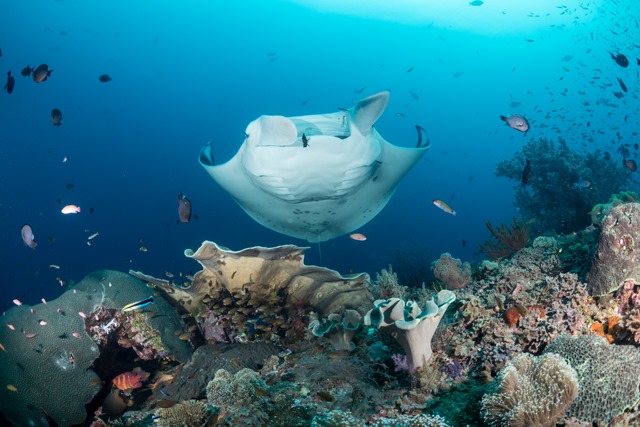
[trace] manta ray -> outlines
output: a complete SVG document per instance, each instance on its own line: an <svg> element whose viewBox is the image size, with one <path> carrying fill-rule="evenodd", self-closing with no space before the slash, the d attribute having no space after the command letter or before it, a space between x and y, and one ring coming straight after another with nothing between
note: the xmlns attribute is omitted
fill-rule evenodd
<svg viewBox="0 0 640 427"><path fill-rule="evenodd" d="M325 241L357 230L376 216L390 200L401 180L431 146L424 128L417 126L418 142L415 148L398 147L388 142L374 129L374 124L383 113L388 103L390 94L384 91L361 100L351 109L325 114L291 117L264 115L250 123L246 129L244 142L234 157L222 164L215 164L212 141L203 147L199 156L200 163L214 180L231 195L247 214L260 224L277 232L313 243Z"/></svg>

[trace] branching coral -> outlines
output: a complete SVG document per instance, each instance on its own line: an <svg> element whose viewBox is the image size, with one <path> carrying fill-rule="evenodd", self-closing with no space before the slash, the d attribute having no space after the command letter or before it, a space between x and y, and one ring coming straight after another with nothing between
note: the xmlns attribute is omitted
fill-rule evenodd
<svg viewBox="0 0 640 427"><path fill-rule="evenodd" d="M515 204L527 219L537 219L532 225L534 233L538 235L552 231L565 233L579 230L589 225L590 219L588 213L593 206L608 200L611 194L621 191L629 182L632 173L608 155L597 150L591 153L580 154L572 150L561 137L557 142L543 138L535 140L530 140L512 159L500 161L496 167L496 176L509 178L519 182L515 187ZM528 159L531 165L531 179L527 185L520 184L524 165Z"/></svg>
<svg viewBox="0 0 640 427"><path fill-rule="evenodd" d="M465 287L471 280L471 265L467 262L463 263L460 259L453 258L449 253L443 253L438 260L432 263L431 267L436 278L446 284L447 289L459 289Z"/></svg>
<svg viewBox="0 0 640 427"><path fill-rule="evenodd" d="M553 427L563 415L571 403L578 395L578 380L575 370L564 361L560 356L553 354L547 354L537 358L528 354L524 353L511 360L498 377L499 389L497 393L485 395L482 400L482 410L485 419L491 426L504 427Z"/></svg>
<svg viewBox="0 0 640 427"><path fill-rule="evenodd" d="M493 227L491 223L487 220L486 225L493 238L488 239L485 243L480 245L480 251L486 253L491 259L496 260L510 256L519 250L525 247L529 240L530 230L530 226L528 222L524 221L518 221L514 216L512 225L502 224L497 229Z"/></svg>

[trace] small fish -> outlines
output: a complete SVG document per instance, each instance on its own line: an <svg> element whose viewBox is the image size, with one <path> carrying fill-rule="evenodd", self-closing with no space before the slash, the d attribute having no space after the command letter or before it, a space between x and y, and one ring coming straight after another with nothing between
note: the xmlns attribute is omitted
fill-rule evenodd
<svg viewBox="0 0 640 427"><path fill-rule="evenodd" d="M523 171L522 178L522 184L526 185L529 181L531 176L531 167L529 159L526 159L526 164Z"/></svg>
<svg viewBox="0 0 640 427"><path fill-rule="evenodd" d="M9 391L15 392L19 391L17 389L14 385L11 384L9 384L6 386Z"/></svg>
<svg viewBox="0 0 640 427"><path fill-rule="evenodd" d="M26 67L24 67L21 71L21 75L24 77L30 76L33 70L33 68L32 70L28 64Z"/></svg>
<svg viewBox="0 0 640 427"><path fill-rule="evenodd" d="M98 236L99 236L99 232L96 232L94 233L89 236L88 236L87 240L91 241L92 240Z"/></svg>
<svg viewBox="0 0 640 427"><path fill-rule="evenodd" d="M433 200L433 204L437 207L443 211L452 215L455 216L457 215L456 211L451 208L448 204L443 201L436 199L437 200Z"/></svg>
<svg viewBox="0 0 640 427"><path fill-rule="evenodd" d="M187 341L191 339L192 338L192 334L188 332L186 333L184 333L178 336L179 339L182 340Z"/></svg>
<svg viewBox="0 0 640 427"><path fill-rule="evenodd" d="M27 339L31 339L37 336L38 335L34 333L24 332L24 334Z"/></svg>
<svg viewBox="0 0 640 427"><path fill-rule="evenodd" d="M23 305L21 301L18 299L13 299L13 303L18 306L19 306Z"/></svg>
<svg viewBox="0 0 640 427"><path fill-rule="evenodd" d="M80 339L81 337L80 333L76 332L73 332L72 334L75 338Z"/></svg>
<svg viewBox="0 0 640 427"><path fill-rule="evenodd" d="M367 239L367 238L364 234L358 233L353 233L348 236L353 240L358 241L366 241Z"/></svg>
<svg viewBox="0 0 640 427"><path fill-rule="evenodd" d="M42 303L46 305L47 303L46 299L45 298L41 298Z"/></svg>
<svg viewBox="0 0 640 427"><path fill-rule="evenodd" d="M32 74L33 80L37 83L39 83L45 81L50 76L53 71L49 69L47 64L42 64L32 70Z"/></svg>
<svg viewBox="0 0 640 427"><path fill-rule="evenodd" d="M413 66L409 68L406 72L408 73L414 70L415 67Z"/></svg>
<svg viewBox="0 0 640 427"><path fill-rule="evenodd" d="M47 325L47 322L44 320L40 320L39 323L42 327L43 326Z"/></svg>
<svg viewBox="0 0 640 427"><path fill-rule="evenodd" d="M576 183L574 184L574 188L581 190L587 188L589 188L591 185L590 181L587 180L580 177Z"/></svg>
<svg viewBox="0 0 640 427"><path fill-rule="evenodd" d="M301 138L303 146L303 148L305 148L309 146L309 138L306 137L305 133L303 133Z"/></svg>
<svg viewBox="0 0 640 427"><path fill-rule="evenodd" d="M66 205L66 206L62 208L61 213L64 214L73 214L81 212L81 208L79 206L73 205Z"/></svg>
<svg viewBox="0 0 640 427"><path fill-rule="evenodd" d="M613 53L609 52L609 55L610 53L612 59L619 65L624 68L625 68L629 65L629 61L627 57L623 54L619 53L614 55Z"/></svg>
<svg viewBox="0 0 640 427"><path fill-rule="evenodd" d="M484 4L485 3L481 0L474 0L469 3L469 5L474 6L480 6Z"/></svg>
<svg viewBox="0 0 640 427"><path fill-rule="evenodd" d="M21 232L21 236L23 241L25 245L34 250L37 245L31 226L27 224L26 224L22 227Z"/></svg>
<svg viewBox="0 0 640 427"><path fill-rule="evenodd" d="M523 115L513 114L508 117L504 116L500 116L501 120L503 120L507 125L513 129L526 133L529 129L529 124L527 120Z"/></svg>
<svg viewBox="0 0 640 427"><path fill-rule="evenodd" d="M8 324L6 325L10 328L8 329L15 330L15 328L12 324Z"/></svg>
<svg viewBox="0 0 640 427"><path fill-rule="evenodd" d="M112 80L112 78L107 74L103 74L99 76L99 81L105 83L106 83Z"/></svg>
<svg viewBox="0 0 640 427"><path fill-rule="evenodd" d="M56 269L60 269L60 266L55 264L51 264L50 263L49 268Z"/></svg>
<svg viewBox="0 0 640 427"><path fill-rule="evenodd" d="M617 78L618 82L621 88L624 92L628 92L628 89L625 83L618 77Z"/></svg>
<svg viewBox="0 0 640 427"><path fill-rule="evenodd" d="M183 223L189 223L191 216L192 208L190 200L181 192L178 196L178 207L179 221Z"/></svg>
<svg viewBox="0 0 640 427"><path fill-rule="evenodd" d="M4 87L8 93L9 94L11 94L13 91L15 84L15 78L11 75L11 71L8 71L7 76L7 81Z"/></svg>
<svg viewBox="0 0 640 427"><path fill-rule="evenodd" d="M623 159L623 165L628 169L631 171L637 171L637 163L632 159Z"/></svg>
<svg viewBox="0 0 640 427"><path fill-rule="evenodd" d="M3 347L2 343L0 343L0 349L5 352L8 352L4 346Z"/></svg>
<svg viewBox="0 0 640 427"><path fill-rule="evenodd" d="M140 246L139 249L139 251L143 252L147 252L149 250L144 246Z"/></svg>
<svg viewBox="0 0 640 427"><path fill-rule="evenodd" d="M77 313L79 314L78 315L84 319L87 319L87 315L83 312L81 311Z"/></svg>
<svg viewBox="0 0 640 427"><path fill-rule="evenodd" d="M168 271L165 271L165 275L170 278L173 278L174 276L174 274Z"/></svg>
<svg viewBox="0 0 640 427"><path fill-rule="evenodd" d="M141 309L153 303L154 301L153 296L150 296L150 297L125 305L122 309L123 312L133 311L136 310Z"/></svg>
<svg viewBox="0 0 640 427"><path fill-rule="evenodd" d="M51 117L53 126L57 127L61 126L62 114L60 109L54 108L51 112Z"/></svg>

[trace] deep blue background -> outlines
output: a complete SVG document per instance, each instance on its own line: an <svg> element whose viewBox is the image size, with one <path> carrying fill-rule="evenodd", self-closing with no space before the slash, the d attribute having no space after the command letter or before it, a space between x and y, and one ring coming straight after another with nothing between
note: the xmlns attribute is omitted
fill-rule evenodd
<svg viewBox="0 0 640 427"><path fill-rule="evenodd" d="M578 150L606 149L614 153L620 138L627 143L638 142L638 8L637 0L585 2L582 10L570 11L564 25L544 25L545 16L536 16L537 28L502 34L466 30L439 24L403 24L320 12L284 1L188 2L6 1L0 7L0 83L9 69L16 78L14 94L0 93L0 309L6 308L15 296L34 304L43 296L51 299L63 291L54 277L77 281L91 271L102 268L141 270L156 275L196 272L200 266L182 256L185 248L196 249L205 238L236 250L254 245L307 244L270 231L253 222L196 162L199 150L209 139L216 142L216 158L221 162L233 156L243 141L245 127L261 114L298 115L333 112L338 107L351 107L358 99L389 88L391 103L376 128L391 144L415 146L415 123L427 128L433 147L403 181L393 199L376 218L360 230L369 237L366 242L355 242L345 236L322 244L322 261L314 244L305 262L325 265L343 273L365 271L372 274L386 266L397 248L427 251L433 261L444 250L466 260L478 260L478 245L489 236L483 222L506 223L517 213L513 206L513 182L494 177L495 163L511 156L530 138L563 136ZM177 196L182 190L191 200L199 220L177 225ZM53 75L40 85L19 75L24 65L50 64ZM499 114L526 114L533 127L526 137L504 125ZM39 246L33 251L22 243L19 230L25 222L32 226ZM607 51L625 52L633 62L626 70L613 63ZM455 218L432 206L435 198L447 201L459 214ZM620 101L610 93L618 89L616 75L626 82L630 92ZM62 127L53 128L49 114L53 107L63 110ZM59 209L70 202L83 208L79 215L62 215ZM100 232L91 248L85 244L87 235ZM97 81L103 72L114 78L107 84ZM139 251L141 237L149 252ZM564 9L551 8L554 17ZM473 7L461 0L460 8Z"/></svg>

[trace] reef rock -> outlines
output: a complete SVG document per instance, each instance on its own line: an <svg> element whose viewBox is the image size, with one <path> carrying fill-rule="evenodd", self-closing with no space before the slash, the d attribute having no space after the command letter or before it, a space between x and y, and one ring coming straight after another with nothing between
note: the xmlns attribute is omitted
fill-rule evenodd
<svg viewBox="0 0 640 427"><path fill-rule="evenodd" d="M640 235L640 203L626 203L614 207L604 218L601 225L601 234L594 260L587 276L587 281L591 295L602 296L617 290L621 287L624 282L630 280L636 283L640 282L640 248L636 241Z"/></svg>
<svg viewBox="0 0 640 427"><path fill-rule="evenodd" d="M229 250L209 241L205 241L197 251L186 250L184 255L199 262L204 268L194 276L192 285L188 288L171 288L169 297L175 300L188 311L193 314L201 313L206 302L213 297L212 293L222 288L233 295L255 293L255 297L267 301L284 295L287 304L292 305L300 301L308 305L321 316L326 316L331 313L341 313L348 308L354 309L369 306L373 298L366 284L369 280L369 275L365 273L347 276L342 276L336 271L316 266L308 266L304 264L304 253L307 248L289 245L270 248L262 247L254 247L236 251Z"/></svg>
<svg viewBox="0 0 640 427"><path fill-rule="evenodd" d="M100 354L100 348L87 332L87 323L92 313L102 307L119 310L126 304L149 296L152 291L142 282L124 273L106 270L101 270L88 275L73 288L54 300L33 306L23 305L9 309L0 322L0 341L7 351L0 352L0 384L0 412L15 425L49 426L43 410L59 425L73 425L82 424L87 416L85 404L89 403L102 387L102 383L92 366ZM180 319L171 305L161 298L156 298L153 310L163 314L148 321L160 333L164 346L175 360L183 362L189 359L192 351L187 344L177 338L173 332L181 327ZM17 391L7 388L10 383Z"/></svg>

